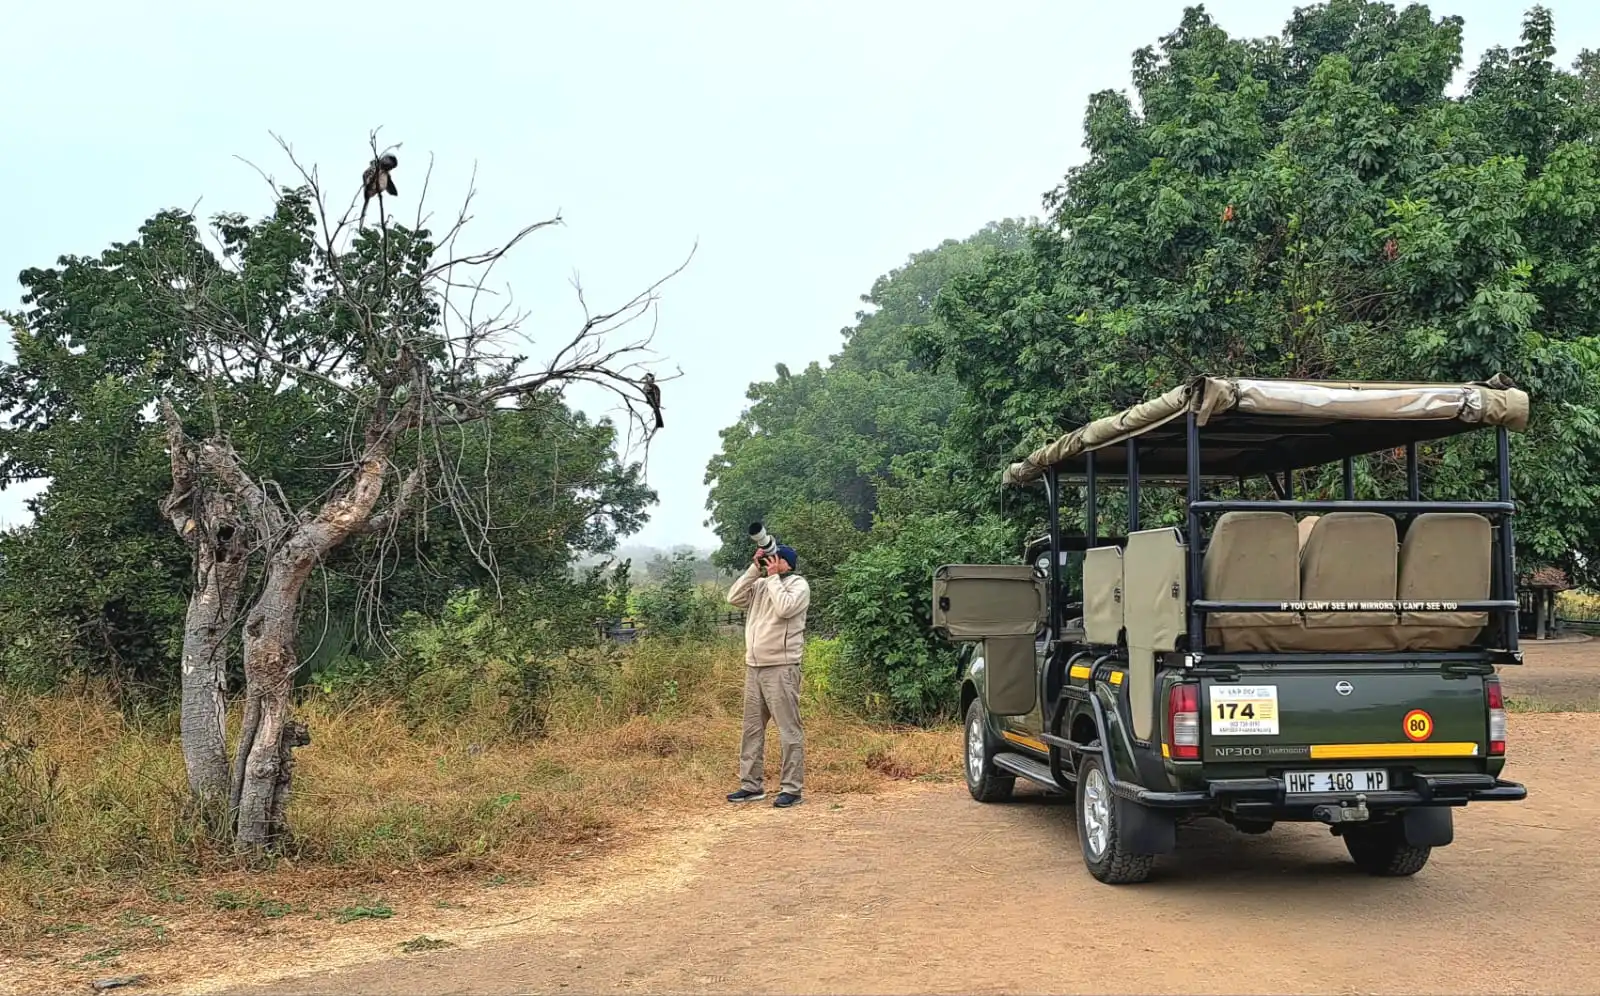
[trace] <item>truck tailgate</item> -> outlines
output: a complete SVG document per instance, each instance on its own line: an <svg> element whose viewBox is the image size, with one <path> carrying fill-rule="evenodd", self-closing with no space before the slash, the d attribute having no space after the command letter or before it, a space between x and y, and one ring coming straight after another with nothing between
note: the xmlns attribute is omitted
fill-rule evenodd
<svg viewBox="0 0 1600 996"><path fill-rule="evenodd" d="M1248 668L1234 678L1205 678L1202 683L1201 719L1202 761L1209 767L1226 765L1230 777L1293 768L1371 768L1367 761L1399 762L1412 770L1434 772L1483 772L1487 758L1488 712L1483 675L1447 672L1434 665L1325 669L1306 667Z"/></svg>

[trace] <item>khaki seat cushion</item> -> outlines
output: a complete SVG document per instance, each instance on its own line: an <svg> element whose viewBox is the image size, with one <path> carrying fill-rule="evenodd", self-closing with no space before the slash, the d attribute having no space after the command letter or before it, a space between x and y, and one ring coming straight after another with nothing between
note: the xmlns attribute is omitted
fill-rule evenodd
<svg viewBox="0 0 1600 996"><path fill-rule="evenodd" d="M1453 602L1490 599L1493 551L1492 529L1488 519L1478 514L1437 512L1418 515L1408 529L1399 553L1399 600L1404 601L1438 601ZM1405 649L1448 651L1469 647L1489 621L1487 612L1402 612L1401 621Z"/></svg>
<svg viewBox="0 0 1600 996"><path fill-rule="evenodd" d="M1303 601L1394 601L1397 590L1398 543L1395 522L1389 516L1373 512L1334 512L1318 517L1310 530L1300 557L1300 588ZM1400 646L1398 613L1387 611L1358 612L1305 612L1303 642L1296 649L1327 652L1395 650Z"/></svg>
<svg viewBox="0 0 1600 996"><path fill-rule="evenodd" d="M1289 513L1265 511L1233 511L1220 516L1214 528L1203 561L1204 596L1210 600L1235 601L1296 601L1299 597L1299 552L1295 521ZM1270 651L1279 649L1284 637L1300 629L1294 613L1257 612L1253 613L1212 613L1208 617L1206 643L1229 652Z"/></svg>

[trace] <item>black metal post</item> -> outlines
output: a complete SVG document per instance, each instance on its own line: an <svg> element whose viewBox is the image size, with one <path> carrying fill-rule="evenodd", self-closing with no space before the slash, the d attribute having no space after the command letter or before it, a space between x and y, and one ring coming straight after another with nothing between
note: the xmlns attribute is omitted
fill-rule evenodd
<svg viewBox="0 0 1600 996"><path fill-rule="evenodd" d="M1127 476L1128 516L1128 534L1139 531L1140 524L1139 505L1140 494L1138 460L1138 440L1136 436L1127 441Z"/></svg>
<svg viewBox="0 0 1600 996"><path fill-rule="evenodd" d="M1345 500L1354 500L1354 470L1352 457L1346 455L1342 462L1343 484L1343 496Z"/></svg>
<svg viewBox="0 0 1600 996"><path fill-rule="evenodd" d="M1047 469L1046 478L1050 541L1050 562L1048 572L1050 590L1048 596L1048 610L1050 629L1051 644L1060 639L1062 621L1060 600L1061 588L1060 583L1061 555L1059 504L1059 474L1055 466Z"/></svg>
<svg viewBox="0 0 1600 996"><path fill-rule="evenodd" d="M1284 472L1284 494L1285 500L1293 501L1295 497L1295 488L1294 473L1292 469L1286 469Z"/></svg>
<svg viewBox="0 0 1600 996"><path fill-rule="evenodd" d="M1496 597L1506 600L1516 600L1516 580L1514 529L1511 515L1505 515L1499 522L1502 588ZM1511 478L1509 436L1508 429L1504 425L1497 427L1497 463L1500 501L1513 502ZM1516 611L1512 609L1501 613L1506 649L1513 652L1519 650L1519 638Z"/></svg>
<svg viewBox="0 0 1600 996"><path fill-rule="evenodd" d="M1187 415L1186 435L1188 480L1186 497L1187 533L1187 593L1190 600L1205 598L1201 565L1205 546L1200 515L1194 506L1202 498L1199 429L1195 413L1191 410ZM1204 649L1203 633L1204 621L1202 614L1192 609L1188 613L1188 631L1187 648L1192 653L1197 653Z"/></svg>
<svg viewBox="0 0 1600 996"><path fill-rule="evenodd" d="M1406 467L1408 500L1415 502L1420 500L1420 478L1417 447L1415 441L1406 445Z"/></svg>
<svg viewBox="0 0 1600 996"><path fill-rule="evenodd" d="M1096 453L1091 451L1085 455L1086 469L1086 513L1085 534L1087 539L1086 546L1093 549L1097 544L1098 536L1098 517L1096 463Z"/></svg>

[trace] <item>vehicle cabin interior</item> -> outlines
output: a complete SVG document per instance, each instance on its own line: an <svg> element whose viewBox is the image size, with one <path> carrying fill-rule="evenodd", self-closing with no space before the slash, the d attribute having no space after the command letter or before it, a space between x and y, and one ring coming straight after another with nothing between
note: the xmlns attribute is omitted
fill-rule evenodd
<svg viewBox="0 0 1600 996"><path fill-rule="evenodd" d="M1204 377L1185 388L1070 433L1007 470L1011 485L1043 477L1056 523L1062 488L1080 487L1094 524L1097 488L1125 487L1134 498L1126 537L1059 537L1062 549L1082 549L1082 585L1062 578L1063 593L1077 589L1081 603L1064 605L1057 628L1092 645L1124 645L1139 656L1201 645L1208 654L1312 654L1460 652L1487 645L1516 649L1510 560L1511 524L1507 430L1526 427L1527 396L1502 379L1470 385L1359 385L1318 382L1226 381ZM1481 502L1425 501L1420 493L1417 444L1485 428L1499 429L1498 476ZM1368 454L1405 452L1407 495L1389 500L1354 501L1353 461ZM1137 493L1149 485L1187 488L1187 528L1140 529ZM1294 472L1343 464L1343 498L1294 501ZM1269 480L1277 501L1228 500L1229 484L1253 478ZM1049 546L1029 543L1030 563L1049 566ZM1200 557L1190 558L1186 536L1200 536ZM1224 395L1220 402L1200 397L1208 389ZM1062 555L1060 571L1076 567Z"/></svg>

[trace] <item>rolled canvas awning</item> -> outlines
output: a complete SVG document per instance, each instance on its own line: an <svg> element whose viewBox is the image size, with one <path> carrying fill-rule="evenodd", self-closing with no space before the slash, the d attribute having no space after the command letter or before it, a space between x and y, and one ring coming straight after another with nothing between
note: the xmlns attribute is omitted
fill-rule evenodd
<svg viewBox="0 0 1600 996"><path fill-rule="evenodd" d="M1004 484L1021 485L1038 479L1048 467L1072 462L1084 454L1155 433L1193 410L1200 426L1230 423L1248 424L1264 441L1275 434L1262 425L1281 419L1282 434L1292 438L1297 432L1323 440L1323 445L1305 445L1306 457L1326 457L1340 448L1325 441L1341 434L1325 430L1333 423L1388 423L1388 431L1363 440L1350 433L1350 444L1369 443L1375 448L1406 441L1438 438L1486 425L1524 431L1529 417L1529 396L1500 374L1483 383L1451 384L1277 380L1202 376L1157 397L1078 428L1038 448L1005 470ZM1239 457L1222 466L1205 467L1206 474L1224 470L1240 474L1260 461ZM1162 465L1159 458L1150 471L1172 473L1180 468ZM1236 432L1233 452L1248 453Z"/></svg>

